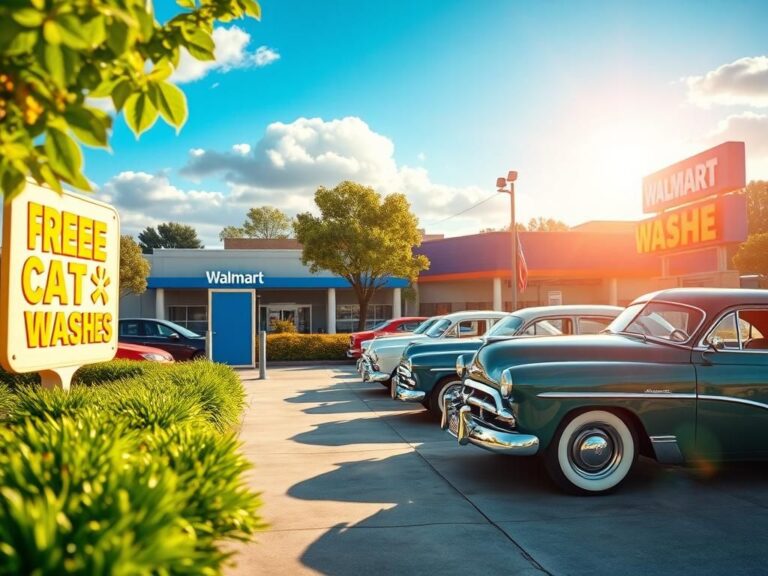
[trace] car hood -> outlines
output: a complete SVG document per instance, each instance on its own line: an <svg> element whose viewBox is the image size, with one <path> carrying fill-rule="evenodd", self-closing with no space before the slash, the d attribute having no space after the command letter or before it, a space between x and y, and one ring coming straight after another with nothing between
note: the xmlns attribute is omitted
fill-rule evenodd
<svg viewBox="0 0 768 576"><path fill-rule="evenodd" d="M409 344L403 353L404 357L412 358L453 352L457 354L462 353L474 352L484 343L484 339L480 338L466 338L464 339L441 339L437 340L433 339L423 340L417 340Z"/></svg>
<svg viewBox="0 0 768 576"><path fill-rule="evenodd" d="M636 337L612 334L591 335L559 336L531 338L514 338L490 342L480 348L470 371L497 383L504 369L515 365L558 362L616 362L689 363L691 352L690 347L661 343Z"/></svg>
<svg viewBox="0 0 768 576"><path fill-rule="evenodd" d="M430 338L423 334L408 334L410 335L391 337L377 338L372 341L368 348L368 352L375 350L377 351L383 348L396 347L402 348L413 341L426 339Z"/></svg>

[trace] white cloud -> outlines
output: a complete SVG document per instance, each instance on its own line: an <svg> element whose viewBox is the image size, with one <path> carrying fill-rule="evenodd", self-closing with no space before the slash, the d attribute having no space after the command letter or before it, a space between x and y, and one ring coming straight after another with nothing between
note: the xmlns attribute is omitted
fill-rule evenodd
<svg viewBox="0 0 768 576"><path fill-rule="evenodd" d="M383 193L402 192L408 198L414 212L428 228L435 224L440 231L460 228L462 232L471 232L486 227L505 225L508 212L505 198L494 199L460 217L441 223L442 219L459 212L491 194L494 190L475 187L456 187L432 182L427 170L421 167L399 166L394 157L395 146L390 139L374 131L359 117L347 117L329 121L318 118L300 118L291 123L274 123L268 126L264 135L247 153L242 152L238 143L225 152L206 150L204 154L193 155L180 173L193 179L221 176L230 187L230 198L239 204L248 205L268 204L276 206L291 214L313 209L313 194L319 186L332 187L344 180L352 180L370 186ZM523 197L520 202L524 207L526 202Z"/></svg>
<svg viewBox="0 0 768 576"><path fill-rule="evenodd" d="M195 157L199 157L204 155L205 154L205 150L200 148L194 148L189 150L189 152L191 156Z"/></svg>
<svg viewBox="0 0 768 576"><path fill-rule="evenodd" d="M727 105L743 105L755 107L768 107L768 55L742 58L701 75L685 78L689 91L688 96L691 101L698 105L706 107L712 104Z"/></svg>
<svg viewBox="0 0 768 576"><path fill-rule="evenodd" d="M421 152L417 154L417 161L418 159L421 163L422 162L426 161L427 156L426 155L424 152Z"/></svg>
<svg viewBox="0 0 768 576"><path fill-rule="evenodd" d="M195 81L216 70L224 72L237 68L252 67L264 67L274 62L280 58L279 52L266 46L261 46L254 52L249 52L248 48L251 38L250 34L235 25L228 28L221 27L214 29L213 38L215 45L215 59L211 61L201 61L192 57L186 51L182 49L179 65L172 76L172 80L179 83Z"/></svg>
<svg viewBox="0 0 768 576"><path fill-rule="evenodd" d="M760 179L768 179L768 115L745 112L737 115L732 115L721 121L716 129L709 134L707 144L715 145L725 141L745 141L745 146L747 169L747 180Z"/></svg>
<svg viewBox="0 0 768 576"><path fill-rule="evenodd" d="M248 154L251 150L251 146L245 142L240 144L236 144L232 146L232 150L236 153L244 156Z"/></svg>

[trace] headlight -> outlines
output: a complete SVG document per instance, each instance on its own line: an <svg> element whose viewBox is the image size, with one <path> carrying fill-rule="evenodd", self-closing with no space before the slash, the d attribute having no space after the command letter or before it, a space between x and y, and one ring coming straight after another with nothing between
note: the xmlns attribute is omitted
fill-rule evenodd
<svg viewBox="0 0 768 576"><path fill-rule="evenodd" d="M461 378L463 378L466 372L466 368L465 361L463 355L458 355L455 366L457 375Z"/></svg>
<svg viewBox="0 0 768 576"><path fill-rule="evenodd" d="M405 359L401 359L401 364L410 372L412 372L412 362L410 358L403 358Z"/></svg>
<svg viewBox="0 0 768 576"><path fill-rule="evenodd" d="M378 355L375 350L374 351L370 351L369 356L372 362L377 362L378 360Z"/></svg>
<svg viewBox="0 0 768 576"><path fill-rule="evenodd" d="M513 386L513 382L511 372L509 367L502 372L500 382L500 390L501 396L507 399L511 397Z"/></svg>

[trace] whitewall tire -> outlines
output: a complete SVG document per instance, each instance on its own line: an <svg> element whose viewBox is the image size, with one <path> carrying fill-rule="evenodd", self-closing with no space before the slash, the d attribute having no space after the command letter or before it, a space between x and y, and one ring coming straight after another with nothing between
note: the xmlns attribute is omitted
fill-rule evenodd
<svg viewBox="0 0 768 576"><path fill-rule="evenodd" d="M619 485L627 476L637 458L637 437L632 427L615 413L603 410L591 410L575 415L561 425L550 444L546 457L547 469L555 482L567 491L583 494L599 494L609 491Z"/></svg>

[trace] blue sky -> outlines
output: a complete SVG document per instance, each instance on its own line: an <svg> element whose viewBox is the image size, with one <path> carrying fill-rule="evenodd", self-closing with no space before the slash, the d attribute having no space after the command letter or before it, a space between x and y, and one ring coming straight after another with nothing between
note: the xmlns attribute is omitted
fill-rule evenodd
<svg viewBox="0 0 768 576"><path fill-rule="evenodd" d="M765 41L766 2L437 1L397 2L262 0L263 21L238 21L218 32L219 64L209 69L188 66L176 75L189 100L190 119L179 135L160 122L137 142L120 117L116 120L111 153L89 150L86 155L86 174L121 211L125 232L135 234L145 226L171 220L195 225L207 245L213 246L223 225L240 225L249 207L270 204L291 213L313 209L312 196L318 185L330 186L349 178L388 192L404 192L426 231L454 235L506 224L509 198L501 194L458 217L453 215L492 195L496 177L518 169L518 216L523 220L537 216L559 218L573 225L591 219L639 219L642 176L728 139L747 141L747 179L768 178L768 48ZM173 13L170 2L162 4L161 16Z"/></svg>

